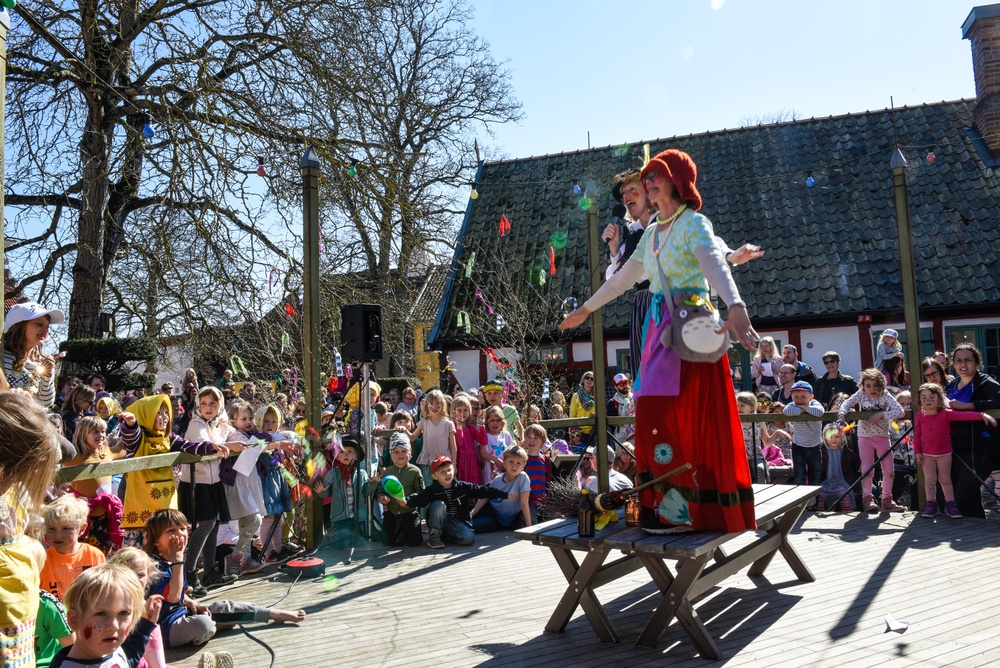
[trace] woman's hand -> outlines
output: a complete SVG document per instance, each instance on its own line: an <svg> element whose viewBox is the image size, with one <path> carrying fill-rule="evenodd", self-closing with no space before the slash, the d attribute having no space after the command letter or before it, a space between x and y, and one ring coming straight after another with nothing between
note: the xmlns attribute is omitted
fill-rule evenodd
<svg viewBox="0 0 1000 668"><path fill-rule="evenodd" d="M756 349L760 337L752 326L747 313L745 305L741 304L737 304L729 308L729 317L722 328L715 333L722 334L728 331L734 336L745 349L752 351Z"/></svg>
<svg viewBox="0 0 1000 668"><path fill-rule="evenodd" d="M562 331L580 326L585 322L590 313L590 312L585 306L580 306L575 310L564 318L562 322L559 325L559 330Z"/></svg>
<svg viewBox="0 0 1000 668"><path fill-rule="evenodd" d="M764 251L758 246L748 243L731 253L728 258L728 262L735 266L743 264L752 260L760 258L764 255Z"/></svg>
<svg viewBox="0 0 1000 668"><path fill-rule="evenodd" d="M974 406L972 402L965 402L954 400L952 400L950 404L951 409L954 410L964 411L967 410L973 410Z"/></svg>
<svg viewBox="0 0 1000 668"><path fill-rule="evenodd" d="M989 415L983 412L982 417L984 422L992 427L996 427L997 423L996 419Z"/></svg>

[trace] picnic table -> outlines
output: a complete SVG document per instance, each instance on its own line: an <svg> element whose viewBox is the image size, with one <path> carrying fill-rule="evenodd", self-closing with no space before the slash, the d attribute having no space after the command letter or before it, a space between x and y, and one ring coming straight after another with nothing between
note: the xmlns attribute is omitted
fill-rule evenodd
<svg viewBox="0 0 1000 668"><path fill-rule="evenodd" d="M722 658L720 650L692 605L696 598L734 574L749 566L749 576L762 576L776 553L782 555L799 580L811 582L816 579L787 539L788 535L809 503L819 494L820 486L753 485L757 531L737 533L713 531L658 535L649 534L636 527L626 527L622 521L609 524L590 538L579 538L576 518L553 520L516 531L515 537L549 549L567 582L567 587L545 627L549 632L562 632L579 605L601 641L618 643L620 637L593 590L644 567L663 596L636 642L638 646L653 647L674 618L678 619L703 656L718 660ZM753 536L750 541L727 555L725 543L742 536ZM579 563L573 552L585 552L584 560ZM666 565L668 561L676 562L675 573ZM623 555L609 561L609 556L618 551Z"/></svg>

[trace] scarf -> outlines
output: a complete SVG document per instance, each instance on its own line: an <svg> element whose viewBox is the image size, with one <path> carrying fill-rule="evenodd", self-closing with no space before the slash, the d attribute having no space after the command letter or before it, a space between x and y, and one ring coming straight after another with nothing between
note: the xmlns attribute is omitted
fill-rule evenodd
<svg viewBox="0 0 1000 668"><path fill-rule="evenodd" d="M350 487L351 483L350 468L338 461L334 463L334 467L339 470L343 477L348 487Z"/></svg>
<svg viewBox="0 0 1000 668"><path fill-rule="evenodd" d="M577 395L581 406L584 410L591 411L595 406L595 401L593 395L586 392L581 384L578 390Z"/></svg>

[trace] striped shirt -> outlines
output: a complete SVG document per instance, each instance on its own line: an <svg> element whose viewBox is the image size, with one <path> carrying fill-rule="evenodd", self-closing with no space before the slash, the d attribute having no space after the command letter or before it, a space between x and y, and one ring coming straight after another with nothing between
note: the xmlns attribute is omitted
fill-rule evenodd
<svg viewBox="0 0 1000 668"><path fill-rule="evenodd" d="M534 456L528 455L527 461L523 469L528 475L531 481L529 501L529 505L536 508L545 497L547 490L549 471L548 465L549 461L547 455L540 455Z"/></svg>

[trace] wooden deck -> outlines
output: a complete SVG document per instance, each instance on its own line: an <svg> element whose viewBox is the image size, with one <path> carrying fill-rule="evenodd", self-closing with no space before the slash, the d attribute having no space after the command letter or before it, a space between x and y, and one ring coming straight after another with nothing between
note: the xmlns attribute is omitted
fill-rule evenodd
<svg viewBox="0 0 1000 668"><path fill-rule="evenodd" d="M653 650L638 648L633 644L660 596L641 569L596 592L623 637L620 645L601 643L579 611L561 635L541 630L566 584L548 552L503 532L478 537L474 547L388 549L377 545L356 550L353 563L345 565L346 550L322 550L327 577L297 582L279 608L304 608L310 616L302 625L250 625L246 628L276 651L275 666L286 668L316 665L415 666L572 666L647 665L704 666L714 663L701 658L675 621ZM1000 576L1000 521L927 519L909 512L895 515L806 514L790 539L818 579L813 583L799 583L783 560L775 560L764 578L774 586L751 582L744 570L698 599L695 606L726 658L718 665L817 666L981 666L995 663L1000 652ZM267 604L286 594L291 578L268 570L215 594L214 598L242 599ZM239 668L267 668L271 661L266 649L236 629L216 636L204 649L231 651ZM167 661L178 668L196 666L199 651L172 650ZM887 614L911 623L905 634L884 633Z"/></svg>

